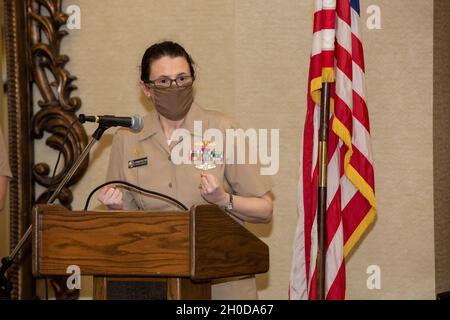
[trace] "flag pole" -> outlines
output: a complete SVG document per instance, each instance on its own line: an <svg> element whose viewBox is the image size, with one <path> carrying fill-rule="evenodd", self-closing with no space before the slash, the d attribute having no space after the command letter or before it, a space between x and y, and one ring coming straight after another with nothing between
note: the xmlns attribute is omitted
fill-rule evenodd
<svg viewBox="0 0 450 320"><path fill-rule="evenodd" d="M318 215L317 219L318 237L318 251L316 269L317 267L317 300L326 300L325 283L325 279L326 253L325 249L326 239L326 220L327 198L327 171L328 157L327 152L330 109L330 82L322 82L322 88L320 114L319 145L319 170L318 193Z"/></svg>

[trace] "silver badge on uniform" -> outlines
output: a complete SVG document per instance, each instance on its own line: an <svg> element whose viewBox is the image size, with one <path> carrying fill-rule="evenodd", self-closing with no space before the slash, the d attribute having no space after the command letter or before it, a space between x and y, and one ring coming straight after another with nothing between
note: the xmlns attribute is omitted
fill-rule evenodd
<svg viewBox="0 0 450 320"><path fill-rule="evenodd" d="M144 157L146 158L142 158L128 161L128 168L130 169L142 166L148 165L148 157Z"/></svg>

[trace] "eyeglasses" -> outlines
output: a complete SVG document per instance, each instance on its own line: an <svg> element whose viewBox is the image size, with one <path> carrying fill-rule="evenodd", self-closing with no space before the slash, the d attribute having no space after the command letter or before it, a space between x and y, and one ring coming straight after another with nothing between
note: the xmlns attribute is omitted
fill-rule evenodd
<svg viewBox="0 0 450 320"><path fill-rule="evenodd" d="M176 79L171 79L167 77L161 77L155 80L148 80L144 82L144 83L148 84L157 88L167 88L171 87L173 82L175 82L178 87L185 87L191 85L195 79L191 76L183 75L179 75Z"/></svg>

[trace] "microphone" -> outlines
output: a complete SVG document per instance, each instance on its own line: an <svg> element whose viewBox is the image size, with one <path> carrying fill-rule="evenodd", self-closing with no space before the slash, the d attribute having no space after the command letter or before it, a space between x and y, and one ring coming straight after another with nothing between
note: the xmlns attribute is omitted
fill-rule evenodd
<svg viewBox="0 0 450 320"><path fill-rule="evenodd" d="M81 123L90 122L98 123L100 125L107 127L119 126L124 127L131 128L132 130L139 131L143 128L143 120L142 116L136 115L129 117L118 117L110 115L98 116L90 116L83 114L78 115L78 119Z"/></svg>

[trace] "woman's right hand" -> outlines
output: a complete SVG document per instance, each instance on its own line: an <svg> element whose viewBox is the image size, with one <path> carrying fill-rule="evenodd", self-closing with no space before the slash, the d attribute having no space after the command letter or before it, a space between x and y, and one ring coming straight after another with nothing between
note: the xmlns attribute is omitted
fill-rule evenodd
<svg viewBox="0 0 450 320"><path fill-rule="evenodd" d="M107 205L109 209L116 210L123 210L123 193L118 187L117 189L115 185L108 185L104 187L98 192L97 200L98 199L102 204Z"/></svg>

